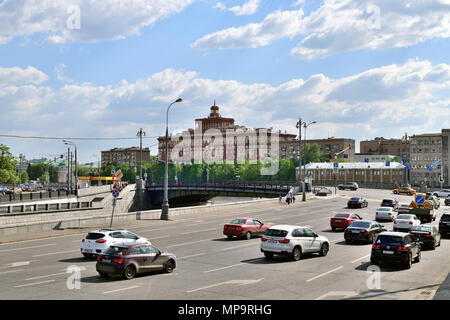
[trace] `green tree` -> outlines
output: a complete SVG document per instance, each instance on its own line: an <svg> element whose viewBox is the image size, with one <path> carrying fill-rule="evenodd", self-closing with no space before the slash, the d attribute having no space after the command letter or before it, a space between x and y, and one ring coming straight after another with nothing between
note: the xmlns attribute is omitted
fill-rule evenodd
<svg viewBox="0 0 450 320"><path fill-rule="evenodd" d="M21 184L22 183L29 181L28 173L27 172L23 172L19 174Z"/></svg>
<svg viewBox="0 0 450 320"><path fill-rule="evenodd" d="M19 178L16 172L17 161L15 160L13 155L10 153L9 149L6 145L0 144L0 183L19 183Z"/></svg>
<svg viewBox="0 0 450 320"><path fill-rule="evenodd" d="M401 163L401 160L399 156L394 156L396 157L389 157L387 160L387 162L396 162Z"/></svg>

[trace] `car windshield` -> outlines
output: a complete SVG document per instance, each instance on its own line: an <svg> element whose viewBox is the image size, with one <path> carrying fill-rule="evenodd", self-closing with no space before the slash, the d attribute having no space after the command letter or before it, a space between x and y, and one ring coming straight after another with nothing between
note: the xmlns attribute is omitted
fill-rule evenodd
<svg viewBox="0 0 450 320"><path fill-rule="evenodd" d="M246 221L245 219L235 219L231 221L230 224L234 224L243 225L247 222Z"/></svg>
<svg viewBox="0 0 450 320"><path fill-rule="evenodd" d="M359 228L364 228L366 229L370 227L371 223L369 222L360 221L356 221L352 223L349 227L354 228L352 227Z"/></svg>
<svg viewBox="0 0 450 320"><path fill-rule="evenodd" d="M413 216L412 215L408 215L400 214L402 215L398 215L397 218L398 219L409 220L413 219Z"/></svg>
<svg viewBox="0 0 450 320"><path fill-rule="evenodd" d="M411 231L426 232L430 232L432 231L432 227L430 226L425 226L419 225L421 226L413 226L411 229Z"/></svg>
<svg viewBox="0 0 450 320"><path fill-rule="evenodd" d="M357 197L353 197L349 200L352 201L358 201L362 198Z"/></svg>
<svg viewBox="0 0 450 320"><path fill-rule="evenodd" d="M268 229L267 231L266 229L265 235L268 236L281 237L285 237L288 233L289 232L285 230L273 229Z"/></svg>
<svg viewBox="0 0 450 320"><path fill-rule="evenodd" d="M87 234L86 239L91 240L97 240L102 238L106 235L102 233L98 233L90 232L92 233L88 233L88 236Z"/></svg>
<svg viewBox="0 0 450 320"><path fill-rule="evenodd" d="M105 254L110 255L124 255L128 248L124 247L111 246L111 247L106 250Z"/></svg>
<svg viewBox="0 0 450 320"><path fill-rule="evenodd" d="M396 247L399 246L403 246L403 238L401 237L395 236L379 235L375 243L377 244L381 244L388 245Z"/></svg>
<svg viewBox="0 0 450 320"><path fill-rule="evenodd" d="M339 213L335 215L335 217L340 218L347 218L351 215L347 213Z"/></svg>

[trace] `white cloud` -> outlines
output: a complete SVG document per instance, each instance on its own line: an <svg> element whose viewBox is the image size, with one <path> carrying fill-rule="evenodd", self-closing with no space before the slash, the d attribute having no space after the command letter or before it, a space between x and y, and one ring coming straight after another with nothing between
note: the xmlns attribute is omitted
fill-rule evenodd
<svg viewBox="0 0 450 320"><path fill-rule="evenodd" d="M64 64L59 64L59 65L55 67L55 71L57 75L57 80L65 82L72 82L74 81L64 75L64 70L66 67L66 65Z"/></svg>
<svg viewBox="0 0 450 320"><path fill-rule="evenodd" d="M372 3L364 0L325 0L321 6L307 16L303 16L303 11L297 10L277 11L266 16L262 22L249 24L239 27L229 28L206 35L196 41L192 46L201 49L253 48L267 45L279 39L287 37L292 38L298 36L304 37L300 42L291 52L294 56L305 59L313 59L348 51L364 49L374 50L407 47L435 38L450 38L450 5L448 1L428 0L419 1L399 0L395 1L387 0L379 0Z"/></svg>
<svg viewBox="0 0 450 320"><path fill-rule="evenodd" d="M372 138L376 136L399 137L406 133L438 132L443 127L448 127L450 116L450 64L434 65L428 61L410 60L400 65L395 64L371 69L351 76L335 79L317 73L306 79L293 79L276 86L263 83L245 84L232 80L214 80L200 77L196 72L167 69L131 83L124 80L116 84L105 86L96 86L92 84L70 84L57 89L44 85L45 77L23 77L0 87L0 113L2 117L2 133L21 132L33 132L37 135L46 136L50 127L61 136L86 137L134 136L141 126L149 136L158 136L164 133L165 112L169 103L179 97L183 98L183 102L174 106L170 113L170 131L194 127L194 119L206 116L215 98L222 116L235 118L237 124L253 127L272 127L296 134L295 124L299 116L308 121L318 121L308 132L308 138L324 138L331 135L359 140ZM89 144L84 147L91 154L97 149L105 148L104 144ZM16 68L0 69L0 74L17 73ZM38 151L43 148L37 144L28 148ZM113 141L108 146L112 147L120 143ZM40 74L38 70L30 67L33 73ZM26 73L21 68L18 73Z"/></svg>
<svg viewBox="0 0 450 320"><path fill-rule="evenodd" d="M37 85L42 83L48 80L50 78L46 74L40 71L33 67L29 66L25 69L17 67L11 68L0 68L0 87L7 85L12 86L18 85L33 84Z"/></svg>
<svg viewBox="0 0 450 320"><path fill-rule="evenodd" d="M260 0L249 0L242 5L240 6L235 6L230 8L229 10L233 12L234 14L238 16L245 15L251 15L257 12L258 9L260 4Z"/></svg>
<svg viewBox="0 0 450 320"><path fill-rule="evenodd" d="M104 0L100 1L84 0L68 0L64 1L46 0L4 0L0 5L0 44L4 44L15 37L43 34L50 43L64 43L69 41L92 42L123 39L128 36L139 34L142 28L149 26L160 20L180 12L195 0Z"/></svg>

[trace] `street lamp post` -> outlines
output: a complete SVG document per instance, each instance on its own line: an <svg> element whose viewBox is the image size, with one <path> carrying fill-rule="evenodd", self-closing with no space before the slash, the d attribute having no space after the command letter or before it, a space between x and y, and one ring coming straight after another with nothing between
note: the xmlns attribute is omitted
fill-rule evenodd
<svg viewBox="0 0 450 320"><path fill-rule="evenodd" d="M142 129L141 127L137 134L140 138L140 174L139 176L140 180L138 186L138 188L142 188L142 184L141 182L143 178L142 177L142 136L145 136L146 134Z"/></svg>
<svg viewBox="0 0 450 320"><path fill-rule="evenodd" d="M304 159L303 176L305 180L306 174L306 130L309 125L314 124L317 122L315 121L312 122L308 124L307 125L305 121L303 124L304 128L304 151L305 155ZM306 201L305 183L304 182L303 192L302 201Z"/></svg>
<svg viewBox="0 0 450 320"><path fill-rule="evenodd" d="M78 193L78 173L77 156L77 148L76 144L72 142L67 140L63 140L64 144L67 145L73 145L75 148L75 188L76 196Z"/></svg>
<svg viewBox="0 0 450 320"><path fill-rule="evenodd" d="M181 98L179 98L168 106L166 113L166 123L165 144L165 164L164 185L164 196L161 215L161 220L168 220L169 218L169 213L168 192L168 116L169 110L172 105L183 101Z"/></svg>
<svg viewBox="0 0 450 320"><path fill-rule="evenodd" d="M299 180L300 184L302 184L302 190L304 189L304 185L302 183L301 174L301 169L302 171L301 165L302 167L301 150L301 128L303 121L302 123L302 118L299 118L299 120L296 125L296 129L297 127L299 130L299 134L298 132L299 138L298 136L299 146Z"/></svg>

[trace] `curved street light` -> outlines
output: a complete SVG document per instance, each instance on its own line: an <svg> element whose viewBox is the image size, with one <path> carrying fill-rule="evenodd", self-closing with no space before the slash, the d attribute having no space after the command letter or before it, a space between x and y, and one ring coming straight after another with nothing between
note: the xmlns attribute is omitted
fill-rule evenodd
<svg viewBox="0 0 450 320"><path fill-rule="evenodd" d="M307 127L313 124L315 124L318 122L314 121L307 124L304 122L302 123L304 128L304 153L303 176L305 180L306 174L306 131ZM305 187L305 183L303 189L302 201L306 201L306 196Z"/></svg>
<svg viewBox="0 0 450 320"><path fill-rule="evenodd" d="M161 220L168 220L169 218L169 213L168 192L168 116L169 110L172 105L183 101L180 97L178 99L171 103L168 107L166 113L166 123L165 144L165 164L164 185L164 196L161 215Z"/></svg>

